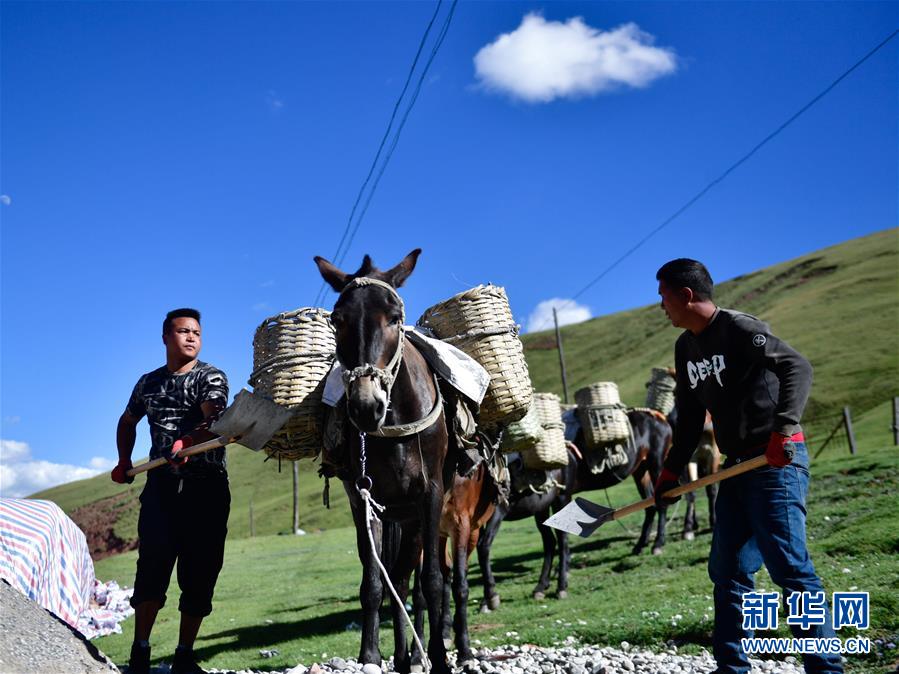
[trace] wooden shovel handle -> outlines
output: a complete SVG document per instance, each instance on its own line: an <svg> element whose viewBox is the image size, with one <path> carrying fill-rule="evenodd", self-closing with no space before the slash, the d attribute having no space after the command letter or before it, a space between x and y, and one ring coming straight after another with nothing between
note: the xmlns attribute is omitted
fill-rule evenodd
<svg viewBox="0 0 899 674"><path fill-rule="evenodd" d="M680 486L665 492L662 496L671 497L679 496L696 490L703 487L747 472L768 464L764 454L749 460L741 462L728 468ZM618 519L627 515L647 509L655 504L654 496L615 510L611 519Z"/></svg>
<svg viewBox="0 0 899 674"><path fill-rule="evenodd" d="M179 452L178 456L187 457L198 454L235 442L239 438L227 438L222 436L190 447L183 451ZM127 476L133 476L150 470L166 464L168 461L164 458L158 458L139 465L127 471Z"/></svg>

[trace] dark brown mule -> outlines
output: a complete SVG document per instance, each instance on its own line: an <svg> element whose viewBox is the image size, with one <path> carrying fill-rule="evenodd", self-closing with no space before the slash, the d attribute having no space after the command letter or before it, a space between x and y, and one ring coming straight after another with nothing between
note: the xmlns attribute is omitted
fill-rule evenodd
<svg viewBox="0 0 899 674"><path fill-rule="evenodd" d="M633 431L633 440L625 447L626 462L594 474L580 452L569 449L569 463L565 468L547 472L549 476L563 485L561 489L553 488L545 494L537 495L516 491L514 481L509 508L497 509L486 527L478 547L479 560L484 581L484 606L490 609L498 607L500 602L492 569L490 548L504 518L521 519L533 515L543 540L544 562L538 583L533 592L533 597L542 600L548 587L553 558L558 551L557 593L561 599L567 596L569 562L569 546L566 533L559 530L551 530L543 525L551 510L556 512L569 503L573 495L580 492L609 488L632 475L642 498L652 495L652 487L661 470L664 459L671 445L672 433L667 420L659 413L641 409L627 412ZM634 554L639 554L647 544L656 512L655 507L646 510L640 537L633 549ZM652 551L658 555L665 543L665 512L660 512L658 531ZM575 448L584 446L583 432L579 431L574 441Z"/></svg>
<svg viewBox="0 0 899 674"><path fill-rule="evenodd" d="M448 440L440 393L433 373L420 352L403 336L404 306L396 291L414 270L420 249L416 249L388 272L376 269L367 255L357 273L347 275L322 258L314 258L323 278L340 294L331 317L336 332L337 358L345 370L346 400L349 419L342 447L350 479L342 479L351 506L357 534L357 549L364 570L359 594L364 617L359 662L381 666L382 659L378 644L378 612L385 592L376 558L382 553L400 600L392 602L395 644L394 669L399 673L410 672L411 662L406 636L403 606L408 595L409 579L419 560L423 558L422 589L427 606L430 634L426 650L434 673L449 674L440 626L443 590L438 549L439 525L444 497L445 472L454 469L447 464ZM369 543L366 521L366 495L385 508L371 524L375 550Z"/></svg>

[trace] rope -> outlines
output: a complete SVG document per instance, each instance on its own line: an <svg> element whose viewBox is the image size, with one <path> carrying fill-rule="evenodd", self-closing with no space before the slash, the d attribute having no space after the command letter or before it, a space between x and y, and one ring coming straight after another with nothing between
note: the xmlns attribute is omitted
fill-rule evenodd
<svg viewBox="0 0 899 674"><path fill-rule="evenodd" d="M355 486L365 505L365 519L367 535L373 556L395 603L401 610L405 619L411 630L414 643L422 657L422 664L426 674L430 671L429 660L416 632L414 625L406 609L390 579L388 573L379 556L375 544L371 524L376 519L380 519L376 512L383 512L386 507L376 502L369 489L372 485L371 479L366 475L365 433L360 433L360 447L361 475ZM370 485L368 488L360 486L366 482Z"/></svg>

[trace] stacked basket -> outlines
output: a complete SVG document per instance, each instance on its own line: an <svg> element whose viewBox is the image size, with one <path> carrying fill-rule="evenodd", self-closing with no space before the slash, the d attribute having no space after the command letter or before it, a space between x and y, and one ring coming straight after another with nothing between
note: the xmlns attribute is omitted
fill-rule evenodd
<svg viewBox="0 0 899 674"><path fill-rule="evenodd" d="M652 409L658 410L667 416L673 410L675 403L675 388L676 380L667 368L652 368L651 380L647 384L646 406Z"/></svg>
<svg viewBox="0 0 899 674"><path fill-rule="evenodd" d="M270 457L291 461L317 456L322 446L322 394L326 377L333 364L336 348L334 332L329 320L329 311L309 307L279 314L262 322L256 330L253 342L254 350L254 370L249 379L255 393L293 410L294 414L284 426L263 448Z"/></svg>
<svg viewBox="0 0 899 674"><path fill-rule="evenodd" d="M542 470L566 466L568 462L568 454L564 434L565 426L561 417L560 399L557 395L550 393L534 393L534 407L543 431L541 439L532 448L522 452L522 457L524 464L527 468Z"/></svg>
<svg viewBox="0 0 899 674"><path fill-rule="evenodd" d="M580 419L587 446L593 448L626 439L630 436L629 424L624 408L621 403L617 385L613 382L598 382L579 390L575 394Z"/></svg>
<svg viewBox="0 0 899 674"><path fill-rule="evenodd" d="M535 404L532 404L523 418L515 422L510 423L503 433L501 444L501 449L504 453L523 452L532 448L543 438L543 431Z"/></svg>
<svg viewBox="0 0 899 674"><path fill-rule="evenodd" d="M426 310L416 324L430 330L434 336L455 346L476 360L490 374L491 382L480 408L479 423L486 428L509 424L524 417L532 401L532 388L522 346L505 291L501 286L481 285L459 294Z"/></svg>

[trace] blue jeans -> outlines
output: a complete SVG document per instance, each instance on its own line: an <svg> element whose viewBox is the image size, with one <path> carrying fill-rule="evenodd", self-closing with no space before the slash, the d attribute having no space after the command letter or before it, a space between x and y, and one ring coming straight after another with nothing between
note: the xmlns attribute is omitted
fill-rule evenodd
<svg viewBox="0 0 899 674"><path fill-rule="evenodd" d="M754 590L754 575L764 563L774 583L783 590L782 598L793 592L818 592L824 589L808 554L806 546L806 500L809 478L807 449L805 443L797 443L793 464L783 468L766 466L721 482L716 505L716 520L709 563L709 575L714 584L715 620L713 638L713 650L719 672L741 673L750 671L749 660L742 650L740 638L753 636L752 632L742 629L742 594ZM806 672L842 672L840 655L807 655L803 656ZM829 608L824 625L813 625L807 631L791 625L795 637L834 637Z"/></svg>

